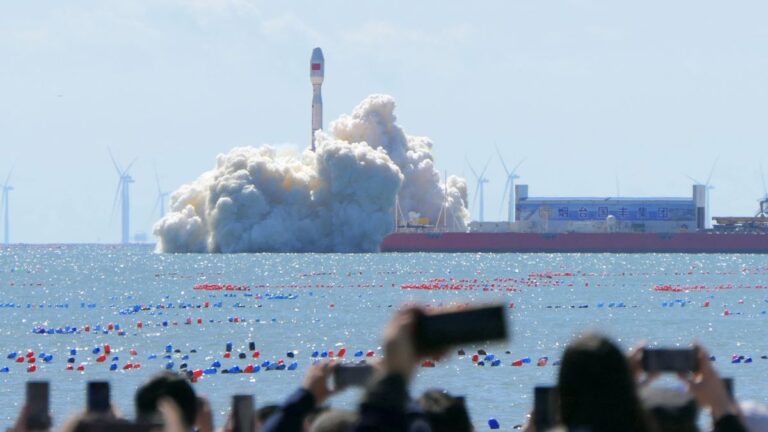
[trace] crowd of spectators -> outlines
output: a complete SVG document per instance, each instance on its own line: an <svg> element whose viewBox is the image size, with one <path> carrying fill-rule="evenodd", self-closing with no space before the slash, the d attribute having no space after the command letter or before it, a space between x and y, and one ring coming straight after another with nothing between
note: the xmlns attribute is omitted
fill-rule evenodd
<svg viewBox="0 0 768 432"><path fill-rule="evenodd" d="M172 432L212 432L216 430L243 432L437 431L462 432L475 430L463 398L443 389L430 390L417 397L410 395L409 385L422 358L415 346L414 327L417 316L424 312L417 308L404 308L395 315L384 330L383 341L384 354L355 411L328 408L325 401L344 388L333 387L331 376L339 365L329 361L314 364L308 371L301 386L288 396L282 404L264 406L257 409L234 409L226 423L216 429L208 400L197 395L186 376L169 373L158 375L137 390L135 397L136 420L124 420L112 410L101 412L83 412L60 426L63 431L130 431L152 430ZM687 391L651 385L659 374L646 372L642 366L643 348L638 346L627 357L608 337L590 333L572 341L563 353L555 392L558 401L546 425L541 424L542 413L536 413L533 406L527 419L514 428L529 431L543 430L608 432L623 431L634 432L699 431L699 410L708 410L712 420L711 431L768 431L768 414L762 405L739 405L715 370L705 348L696 346L697 370L676 375ZM28 417L35 407L24 405L12 432L32 431ZM499 428L498 424L489 423L485 428Z"/></svg>

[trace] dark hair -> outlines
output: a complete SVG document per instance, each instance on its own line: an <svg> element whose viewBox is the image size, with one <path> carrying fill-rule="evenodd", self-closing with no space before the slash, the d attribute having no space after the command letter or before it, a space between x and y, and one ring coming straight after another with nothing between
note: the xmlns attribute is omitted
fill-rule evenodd
<svg viewBox="0 0 768 432"><path fill-rule="evenodd" d="M560 417L564 425L570 428L584 427L596 432L628 431L641 432L650 430L636 392L635 382L626 359L619 349L605 336L591 334L580 338L570 344L566 349L563 357L559 374L558 387L560 398Z"/></svg>
<svg viewBox="0 0 768 432"><path fill-rule="evenodd" d="M182 414L182 419L187 427L191 427L195 422L197 415L197 401L195 393L192 387L187 379L181 375L168 372L164 372L152 378L149 382L139 388L135 396L135 401L137 416L138 420L151 420L158 415L157 405L159 400L164 397L172 399L178 406Z"/></svg>
<svg viewBox="0 0 768 432"><path fill-rule="evenodd" d="M423 393L418 400L419 405L426 415L434 431L447 432L468 432L472 430L472 424L464 402L464 398L452 396L447 392L443 390L432 389Z"/></svg>

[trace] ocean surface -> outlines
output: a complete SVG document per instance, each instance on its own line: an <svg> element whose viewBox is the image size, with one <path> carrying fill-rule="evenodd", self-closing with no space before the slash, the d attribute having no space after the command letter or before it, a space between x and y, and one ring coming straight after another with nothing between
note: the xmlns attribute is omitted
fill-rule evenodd
<svg viewBox="0 0 768 432"><path fill-rule="evenodd" d="M157 372L186 363L189 369L209 369L217 359L221 364L216 374L203 375L194 387L210 398L220 426L234 393L255 393L257 404L278 403L300 384L314 354L345 349L345 360L359 360L358 351L380 357L380 337L383 326L400 305L411 301L431 306L472 303L503 303L508 313L512 339L498 345L457 347L433 368L420 368L411 393L437 386L466 397L477 429L484 430L488 418L496 418L504 430L520 423L531 408L534 385L556 382L558 368L555 364L567 342L582 332L593 330L609 333L626 350L643 340L652 345L684 347L699 339L710 351L721 374L735 379L736 397L768 402L768 360L760 357L768 354L768 257L757 255L464 254L301 254L159 255L148 246L65 245L61 246L11 246L0 251L0 369L0 407L0 426L11 425L24 398L24 381L50 380L52 388L52 411L57 425L85 406L86 381L108 379L112 384L112 400L126 416L133 416L133 394L137 387ZM264 370L249 374L222 374L220 370L281 361L287 366L296 361L295 370ZM502 361L498 367L475 365L468 354L482 348ZM337 395L330 400L332 406L353 407L361 394L354 391ZM97 361L106 343L112 347L104 362ZM30 349L35 353L34 373L25 357ZM227 341L233 344L232 358L223 358ZM248 346L252 340L260 356L255 360ZM512 367L513 361L528 358L530 363ZM732 363L732 355L745 356L740 363ZM548 357L546 366L536 366L541 357ZM670 377L661 385L680 385ZM65 370L71 356L74 370ZM463 347L468 356L456 354Z"/></svg>

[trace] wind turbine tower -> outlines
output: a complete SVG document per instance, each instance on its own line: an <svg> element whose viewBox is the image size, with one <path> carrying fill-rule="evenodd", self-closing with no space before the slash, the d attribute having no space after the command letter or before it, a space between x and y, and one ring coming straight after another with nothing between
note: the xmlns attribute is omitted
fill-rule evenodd
<svg viewBox="0 0 768 432"><path fill-rule="evenodd" d="M704 191L704 228L711 228L712 226L711 222L710 207L710 203L709 194L710 190L715 189L715 185L711 185L711 180L718 160L716 159L713 164L709 173L706 183L701 183L696 179L690 176L686 175L686 177L693 181L695 186L703 187Z"/></svg>
<svg viewBox="0 0 768 432"><path fill-rule="evenodd" d="M13 190L13 187L9 184L11 173L9 173L2 186L2 199L0 205L3 211L4 231L4 245L8 246L10 242L9 215L9 192Z"/></svg>
<svg viewBox="0 0 768 432"><path fill-rule="evenodd" d="M157 199L154 206L158 207L159 205L160 219L164 218L166 206L165 202L166 198L171 194L163 190L160 183L159 176L156 169L155 174L158 193Z"/></svg>
<svg viewBox="0 0 768 432"><path fill-rule="evenodd" d="M128 244L130 237L130 194L129 190L130 184L135 182L131 176L130 177L129 170L135 162L135 158L128 166L125 170L122 170L113 156L110 149L110 156L117 173L119 177L119 181L117 187L113 203L113 213L119 196L121 201L121 244Z"/></svg>
<svg viewBox="0 0 768 432"><path fill-rule="evenodd" d="M515 223L515 194L514 181L520 177L516 174L517 170L524 161L524 159L522 160L510 171L507 167L498 147L496 149L498 156L507 176L504 192L502 198L501 204L503 208L505 198L508 198L508 223Z"/></svg>
<svg viewBox="0 0 768 432"><path fill-rule="evenodd" d="M479 176L467 159L467 163L469 167L476 179L477 183L473 200L473 205L476 198L479 196L479 222L484 222L484 184L490 181L485 177L485 173L491 160L489 157L488 161Z"/></svg>

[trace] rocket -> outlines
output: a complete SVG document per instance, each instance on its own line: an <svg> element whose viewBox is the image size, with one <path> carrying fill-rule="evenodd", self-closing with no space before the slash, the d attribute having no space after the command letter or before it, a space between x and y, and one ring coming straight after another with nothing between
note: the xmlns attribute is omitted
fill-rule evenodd
<svg viewBox="0 0 768 432"><path fill-rule="evenodd" d="M322 51L319 47L313 50L310 62L310 77L313 88L312 111L312 128L311 149L315 152L315 132L322 128L322 103L321 88L324 78L324 59Z"/></svg>

